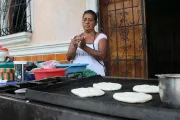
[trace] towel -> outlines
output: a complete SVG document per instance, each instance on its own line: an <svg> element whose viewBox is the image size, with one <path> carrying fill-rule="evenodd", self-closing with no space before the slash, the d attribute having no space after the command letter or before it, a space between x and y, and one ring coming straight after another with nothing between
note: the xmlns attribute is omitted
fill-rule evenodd
<svg viewBox="0 0 180 120"><path fill-rule="evenodd" d="M72 77L78 79L85 78L97 75L95 72L88 69L86 69L81 72L76 72L78 73L74 72L76 73L71 73L75 75Z"/></svg>

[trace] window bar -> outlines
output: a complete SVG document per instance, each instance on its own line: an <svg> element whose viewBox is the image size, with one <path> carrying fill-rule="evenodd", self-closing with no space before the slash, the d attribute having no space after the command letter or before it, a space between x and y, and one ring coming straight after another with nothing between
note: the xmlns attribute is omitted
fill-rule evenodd
<svg viewBox="0 0 180 120"><path fill-rule="evenodd" d="M19 14L21 14L19 13L20 12L21 4L18 3L19 2L19 0L17 0L18 1L17 3L18 6L17 6L18 8L17 9L18 9L18 13L17 13L17 16L16 16L17 18L16 18L16 24L15 25L16 32L20 30L20 26L17 26L18 24L19 17L20 15ZM20 0L21 1L20 3L22 3L22 0ZM19 5L18 4L19 4Z"/></svg>
<svg viewBox="0 0 180 120"><path fill-rule="evenodd" d="M124 21L123 19L124 25L124 29L123 27L124 35L125 47L126 61L126 65L125 69L126 67L125 73L127 78L128 73L128 69L127 68L128 66L127 63L128 65L127 60L127 42L126 44L127 40L126 42L127 38L127 34L126 31L127 33L126 28L126 19L125 6L125 2L124 4L125 0L123 0L123 17Z"/></svg>
<svg viewBox="0 0 180 120"><path fill-rule="evenodd" d="M30 4L31 0L0 0L0 36L4 36L7 35L24 31L30 31L31 33L31 13ZM27 27L27 26L29 26L28 30Z"/></svg>
<svg viewBox="0 0 180 120"><path fill-rule="evenodd" d="M134 0L131 0L132 4L132 23L133 31L134 45L134 58L133 56L134 60L134 74L135 76L133 77L136 77L136 61L137 63L136 58L136 41L135 32L135 28L134 24L135 26L134 13Z"/></svg>
<svg viewBox="0 0 180 120"><path fill-rule="evenodd" d="M27 4L25 3L23 3L23 15L21 19L20 27L21 27L23 28L20 28L24 30L24 26L25 27L25 31L27 31L27 24L26 24L23 26L23 21L26 20L25 16L26 18L26 14ZM26 6L25 8L24 10L24 6ZM26 23L28 22L24 22Z"/></svg>
<svg viewBox="0 0 180 120"><path fill-rule="evenodd" d="M118 67L118 71L117 69L118 73L118 77L119 75L120 70L119 65L119 61L120 63L119 58L118 45L118 38L117 25L117 17L116 4L116 0L114 0L114 6L115 12L114 10L115 14L115 25L116 39L116 48L117 54L116 55L116 59L118 59L118 63L117 61Z"/></svg>
<svg viewBox="0 0 180 120"><path fill-rule="evenodd" d="M144 0L141 0L141 5L142 19L142 38L143 48L143 52L144 56L143 54L144 59L143 57L144 61L144 78L146 78L146 49L147 51L146 46L146 37L145 26L144 16L145 17L144 9L145 11L144 6Z"/></svg>

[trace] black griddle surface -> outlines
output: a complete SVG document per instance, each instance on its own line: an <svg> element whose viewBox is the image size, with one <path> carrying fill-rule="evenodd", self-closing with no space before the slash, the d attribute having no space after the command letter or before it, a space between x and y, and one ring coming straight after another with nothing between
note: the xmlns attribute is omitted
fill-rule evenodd
<svg viewBox="0 0 180 120"><path fill-rule="evenodd" d="M153 96L153 100L150 101L142 104L133 104L121 102L117 101L113 99L113 94L119 92L130 92L134 91L132 89L134 85L140 85L145 84L154 85L158 85L158 81L156 80L137 80L117 79L103 78L99 76L95 76L97 77L92 77L87 79L77 80L67 82L62 84L56 88L38 89L28 89L26 95L26 97L30 99L57 105L60 105L73 108L78 109L94 112L97 112L103 114L113 115L121 117L125 117L139 119L149 119L149 118L154 119L156 118L160 119L165 117L166 113L170 111L173 112L172 114L180 112L180 111L172 109L171 109L166 106L161 102L159 94L150 94ZM113 82L122 84L122 88L120 90L114 91L105 91L105 95L97 97L83 98L81 98L71 93L71 89L73 89L83 87L92 87L94 82L95 83L99 83L97 82ZM148 118L147 117L148 115L150 117ZM157 113L157 117L155 117L156 115ZM152 116L155 115L154 117ZM178 116L173 116L176 117Z"/></svg>
<svg viewBox="0 0 180 120"><path fill-rule="evenodd" d="M49 89L51 86L55 87L53 86L58 86L58 84L62 83L68 79L65 77L50 77L52 78L47 78L40 80L36 80L20 83L19 83L12 85L8 85L1 87L0 88L0 92L2 96L10 97L20 99L24 99L24 100L26 99L25 94L25 93L16 94L14 91L19 89L26 88L33 88L31 89L40 88L47 88L47 85Z"/></svg>

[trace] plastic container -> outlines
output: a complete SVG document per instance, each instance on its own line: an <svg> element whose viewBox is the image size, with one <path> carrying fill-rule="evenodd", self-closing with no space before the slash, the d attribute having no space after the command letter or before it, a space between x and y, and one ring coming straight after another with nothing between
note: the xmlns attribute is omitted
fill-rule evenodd
<svg viewBox="0 0 180 120"><path fill-rule="evenodd" d="M59 76L65 76L66 69L64 68L59 68L57 69L47 69L33 70L35 77L36 80L40 80L45 78Z"/></svg>
<svg viewBox="0 0 180 120"><path fill-rule="evenodd" d="M35 76L33 72L27 72L26 75L26 80L28 81L35 80Z"/></svg>
<svg viewBox="0 0 180 120"><path fill-rule="evenodd" d="M11 81L15 80L14 79L14 68L0 68L0 79L4 80L8 80L8 82Z"/></svg>
<svg viewBox="0 0 180 120"><path fill-rule="evenodd" d="M57 63L56 68L67 68L67 70L65 74L67 75L68 73L79 72L80 72L86 69L86 66L89 64L58 64Z"/></svg>
<svg viewBox="0 0 180 120"><path fill-rule="evenodd" d="M26 73L26 65L27 61L14 61L15 76L15 81L18 83L24 82L27 80L25 79Z"/></svg>
<svg viewBox="0 0 180 120"><path fill-rule="evenodd" d="M9 62L5 63L0 63L0 68L14 68L14 63L12 62Z"/></svg>
<svg viewBox="0 0 180 120"><path fill-rule="evenodd" d="M0 48L0 62L4 62L6 57L6 55L7 57L9 53L7 48Z"/></svg>

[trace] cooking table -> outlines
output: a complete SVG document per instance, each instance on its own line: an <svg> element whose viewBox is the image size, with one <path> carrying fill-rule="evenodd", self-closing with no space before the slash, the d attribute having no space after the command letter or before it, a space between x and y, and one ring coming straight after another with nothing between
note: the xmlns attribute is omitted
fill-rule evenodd
<svg viewBox="0 0 180 120"><path fill-rule="evenodd" d="M10 97L2 96L0 94L0 120L130 120L126 118L124 118L111 116L99 114L91 112L84 111L73 109L67 107L57 106L39 102L23 100Z"/></svg>
<svg viewBox="0 0 180 120"><path fill-rule="evenodd" d="M72 108L103 114L119 117L121 117L133 119L142 119L153 120L158 119L156 120L165 119L171 119L171 120L179 118L180 120L180 116L179 114L180 110L171 109L169 108L161 102L159 94L150 94L153 96L153 100L150 101L146 103L140 104L133 104L120 102L113 99L113 94L117 92L130 92L134 91L132 89L134 85L148 84L153 85L158 85L158 80L129 79L111 78L104 78L100 76L96 76L88 78L73 81L69 81L65 83L63 83L56 87L49 87L41 89L42 88L34 89L28 89L27 92L26 97L29 99L39 101L46 103ZM85 98L81 98L71 93L71 89L82 87L90 87L94 84L92 83L97 83L99 82L113 82L122 84L122 88L120 90L116 91L109 92L105 92L105 95L99 97Z"/></svg>
<svg viewBox="0 0 180 120"><path fill-rule="evenodd" d="M30 120L29 118L38 120L58 120L62 119L69 120L82 120L80 119L87 120L92 120L99 119L103 120L128 119L151 120L180 120L180 110L169 108L163 104L160 99L159 94L153 94L153 100L143 104L130 104L117 101L112 98L113 93L123 91L132 91L132 86L140 84L149 84L158 85L158 79L153 80L137 79L119 78L95 76L89 78L77 80L71 80L64 82L62 81L54 84L48 85L42 87L28 88L26 95L26 99L22 100L2 95L5 93L0 96L0 105L1 109L0 116L4 116L0 118L11 117L5 113L12 114L14 120ZM90 87L95 82L99 82L102 81L106 81L117 82L122 84L122 89L118 91L111 92L107 92L104 96L99 97L87 98L80 98L72 94L70 91L72 88L81 87Z"/></svg>

